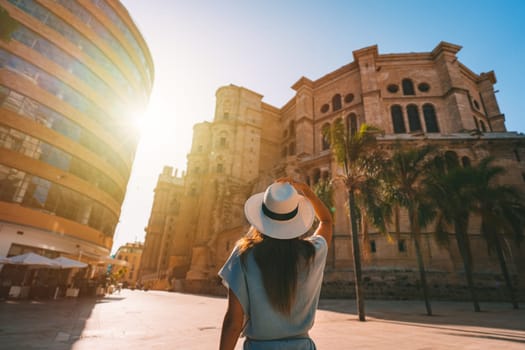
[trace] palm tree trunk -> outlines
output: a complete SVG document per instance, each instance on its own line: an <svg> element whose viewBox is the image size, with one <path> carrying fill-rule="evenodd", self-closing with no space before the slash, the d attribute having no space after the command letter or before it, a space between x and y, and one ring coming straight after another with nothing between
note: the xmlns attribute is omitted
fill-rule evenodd
<svg viewBox="0 0 525 350"><path fill-rule="evenodd" d="M350 218L351 226L352 244L352 248L354 268L354 276L355 286L356 300L358 315L360 321L364 321L367 319L365 317L364 300L362 293L362 281L361 260L359 244L358 233L358 224L357 220L360 220L357 216L356 209L355 197L354 193L351 188L348 192L349 200Z"/></svg>
<svg viewBox="0 0 525 350"><path fill-rule="evenodd" d="M410 213L410 218L412 237L414 244L420 276L420 277L427 314L428 316L432 316L432 311L430 301L427 281L426 276L426 272L422 255L420 244L420 233L421 235L419 224L417 221L417 214L413 212L413 208Z"/></svg>
<svg viewBox="0 0 525 350"><path fill-rule="evenodd" d="M456 239L460 253L462 257L468 287L470 291L472 300L474 305L474 312L481 312L475 289L473 279L470 251L467 240L468 240L466 230L467 232L467 222L463 219L456 220L462 223L456 222L455 227L455 233Z"/></svg>
<svg viewBox="0 0 525 350"><path fill-rule="evenodd" d="M518 301L517 301L512 284L504 256L501 244L499 237L495 237L497 238L494 240L496 252L497 252L499 262L509 293L512 305L514 309L519 309Z"/></svg>
<svg viewBox="0 0 525 350"><path fill-rule="evenodd" d="M426 311L428 316L432 316L432 311L430 301L427 281L426 276L426 271L425 269L421 251L419 239L418 237L414 237L414 243L417 259L422 287L424 300L425 300Z"/></svg>

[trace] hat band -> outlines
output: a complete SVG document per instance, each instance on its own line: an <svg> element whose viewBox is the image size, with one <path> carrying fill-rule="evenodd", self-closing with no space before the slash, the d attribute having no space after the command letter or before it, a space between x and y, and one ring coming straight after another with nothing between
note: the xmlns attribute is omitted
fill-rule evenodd
<svg viewBox="0 0 525 350"><path fill-rule="evenodd" d="M276 213L267 208L265 204L263 202L262 205L262 210L265 215L270 218L276 220L281 221L285 221L289 220L293 218L297 215L298 211L298 206L292 211L291 212L282 214Z"/></svg>

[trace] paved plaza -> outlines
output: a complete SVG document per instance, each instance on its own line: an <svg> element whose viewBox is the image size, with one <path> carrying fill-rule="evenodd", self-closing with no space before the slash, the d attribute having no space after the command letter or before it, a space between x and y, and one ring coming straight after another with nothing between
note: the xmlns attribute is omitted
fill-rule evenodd
<svg viewBox="0 0 525 350"><path fill-rule="evenodd" d="M116 293L101 299L67 299L44 301L0 301L0 349L72 349L76 350L129 349L174 349L179 350L206 349L217 349L222 318L226 307L226 299L167 292L122 290L120 294ZM424 316L424 302L412 301L367 301L367 322L357 322L354 300L321 300L315 324L311 334L320 350L335 349L416 349L420 350L439 349L525 349L525 309L513 310L508 303L481 303L482 312L474 313L471 303L459 302L432 302L435 317ZM243 349L241 340L235 349Z"/></svg>

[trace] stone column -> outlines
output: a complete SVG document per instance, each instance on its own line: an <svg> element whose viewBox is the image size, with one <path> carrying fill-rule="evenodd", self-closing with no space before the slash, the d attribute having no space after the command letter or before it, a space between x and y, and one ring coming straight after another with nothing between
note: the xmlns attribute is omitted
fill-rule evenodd
<svg viewBox="0 0 525 350"><path fill-rule="evenodd" d="M297 91L296 98L295 133L296 151L296 155L312 155L314 152L314 142L315 132L313 127L314 113L313 88L313 82L303 76L299 81L294 84L292 88Z"/></svg>
<svg viewBox="0 0 525 350"><path fill-rule="evenodd" d="M479 89L483 107L489 120L492 131L499 132L506 132L505 121L504 114L501 113L496 98L494 89L494 85L496 82L495 72L491 71L487 73L482 73L480 76L480 80L478 83L478 89Z"/></svg>
<svg viewBox="0 0 525 350"><path fill-rule="evenodd" d="M448 109L447 118L440 118L441 133L453 133L465 130L471 130L476 128L472 115L468 89L464 85L464 80L460 65L456 55L462 47L460 46L444 42L442 42L431 52L438 75L441 79L442 92L445 100L445 107Z"/></svg>
<svg viewBox="0 0 525 350"><path fill-rule="evenodd" d="M377 78L377 72L376 61L378 54L378 49L376 45L353 51L354 59L359 68L361 84L361 90L365 123L378 127L383 125L381 96Z"/></svg>

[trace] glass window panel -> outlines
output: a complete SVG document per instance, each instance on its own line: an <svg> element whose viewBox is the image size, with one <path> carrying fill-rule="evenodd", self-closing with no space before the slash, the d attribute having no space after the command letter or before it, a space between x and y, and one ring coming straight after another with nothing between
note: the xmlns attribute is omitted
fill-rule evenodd
<svg viewBox="0 0 525 350"><path fill-rule="evenodd" d="M0 107L8 109L44 125L69 138L85 147L96 154L102 159L106 160L107 164L118 170L125 179L129 176L129 169L120 156L115 153L105 142L58 113L40 104L35 101L16 92L10 90L0 85L0 96L4 96Z"/></svg>
<svg viewBox="0 0 525 350"><path fill-rule="evenodd" d="M391 114L394 132L395 133L406 133L406 130L401 106L397 105L395 105L391 107Z"/></svg>
<svg viewBox="0 0 525 350"><path fill-rule="evenodd" d="M411 132L418 131L422 131L422 127L419 115L418 107L415 105L408 105L407 108L407 114L409 123L409 127Z"/></svg>
<svg viewBox="0 0 525 350"><path fill-rule="evenodd" d="M406 95L415 95L414 85L411 79L403 79L402 82L402 86L403 94Z"/></svg>
<svg viewBox="0 0 525 350"><path fill-rule="evenodd" d="M423 105L423 113L426 126L426 131L430 133L435 133L439 132L439 128L438 126L437 119L435 111L434 106L430 104L427 104Z"/></svg>
<svg viewBox="0 0 525 350"><path fill-rule="evenodd" d="M87 224L91 227L101 231L107 236L113 236L118 219L110 210L101 204L79 193L67 188L36 176L27 175L26 173L0 164L0 200L8 202L19 203L27 207L46 212L51 213L82 224Z"/></svg>

